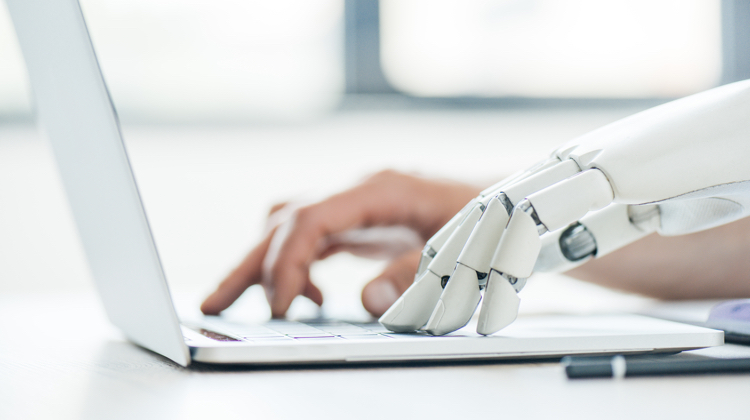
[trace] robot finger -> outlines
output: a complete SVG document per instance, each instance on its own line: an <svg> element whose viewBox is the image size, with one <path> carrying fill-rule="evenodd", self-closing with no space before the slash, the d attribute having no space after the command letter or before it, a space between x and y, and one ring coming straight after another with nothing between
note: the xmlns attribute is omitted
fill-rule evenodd
<svg viewBox="0 0 750 420"><path fill-rule="evenodd" d="M555 156L551 156L528 169L513 175L505 179L482 191L479 196L471 201L431 238L427 242L423 250L416 274L415 279L419 279L437 253L441 250L445 243L466 215L477 203L481 203L486 206L491 199L506 188L511 185L554 166L560 164L560 159Z"/></svg>
<svg viewBox="0 0 750 420"><path fill-rule="evenodd" d="M508 195L521 198L528 194L546 186L563 180L580 171L578 165L571 159L550 167L510 186L489 201L487 208L473 230L458 258L455 270L451 275L448 284L436 305L435 310L425 328L428 332L437 335L452 331L467 324L475 311L479 300L479 290L484 288L495 249L501 237L512 212L512 202Z"/></svg>
<svg viewBox="0 0 750 420"><path fill-rule="evenodd" d="M433 335L443 335L465 326L471 318L481 299L480 291L475 271L459 263L454 273L437 302L424 330Z"/></svg>
<svg viewBox="0 0 750 420"><path fill-rule="evenodd" d="M487 208L477 224L458 258L457 262L475 270L479 279L485 278L489 271L491 261L496 247L512 213L514 205L528 195L548 186L564 180L581 171L574 160L566 160L536 173L505 188L488 202Z"/></svg>
<svg viewBox="0 0 750 420"><path fill-rule="evenodd" d="M487 296L480 315L480 325L477 331L481 334L491 334L508 325L512 320L509 312L513 307L504 307L507 303L507 286L498 284L507 281L518 293L526 282L520 279L527 279L531 274L541 249L540 234L559 229L585 216L587 212L600 209L610 204L614 198L614 194L607 178L600 170L592 169L583 172L531 195L517 206L499 243L491 265L491 272L497 272L492 277L493 289L501 291Z"/></svg>
<svg viewBox="0 0 750 420"><path fill-rule="evenodd" d="M425 272L380 318L379 322L389 330L398 332L415 331L424 325L428 320L450 275L453 271L458 256L485 208L484 204L478 203L472 209L461 221L440 250L431 261Z"/></svg>
<svg viewBox="0 0 750 420"><path fill-rule="evenodd" d="M500 330L511 324L516 318L519 310L520 300L518 293L525 283L525 279L510 278L492 269L485 289L484 296L485 302L479 316L477 326L477 332L481 334L490 334Z"/></svg>

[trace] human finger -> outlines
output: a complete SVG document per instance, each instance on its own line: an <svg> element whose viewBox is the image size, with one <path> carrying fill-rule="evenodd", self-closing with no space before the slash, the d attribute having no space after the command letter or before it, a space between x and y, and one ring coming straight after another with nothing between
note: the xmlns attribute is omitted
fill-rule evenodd
<svg viewBox="0 0 750 420"><path fill-rule="evenodd" d="M326 238L317 259L324 259L333 254L340 252L347 252L359 256L375 259L393 259L412 249L424 247L424 242L420 235L412 229L402 226L380 226L363 229L353 229L330 235Z"/></svg>
<svg viewBox="0 0 750 420"><path fill-rule="evenodd" d="M270 216L276 213L280 210L289 205L289 202L283 202L272 205L270 209L269 208L268 216Z"/></svg>
<svg viewBox="0 0 750 420"><path fill-rule="evenodd" d="M414 277L421 254L421 250L415 249L404 254L391 262L381 274L366 285L362 292L362 303L366 310L375 317L381 316L414 281Z"/></svg>
<svg viewBox="0 0 750 420"><path fill-rule="evenodd" d="M397 185L386 188L378 184L363 184L318 203L297 209L291 219L280 225L275 234L264 262L263 276L273 315L278 318L285 313L295 296L303 292L309 272L309 265L317 259L325 245L325 237L352 229L373 226L403 224L405 217L398 199L403 193Z"/></svg>
<svg viewBox="0 0 750 420"><path fill-rule="evenodd" d="M308 298L319 306L323 305L323 297L322 293L318 287L314 283L308 279L304 289L302 295Z"/></svg>
<svg viewBox="0 0 750 420"><path fill-rule="evenodd" d="M205 299L201 306L201 310L204 314L211 315L217 315L229 306L249 287L260 282L262 277L262 263L267 251L274 232L271 232L263 241L256 245L240 264L222 281L214 292Z"/></svg>

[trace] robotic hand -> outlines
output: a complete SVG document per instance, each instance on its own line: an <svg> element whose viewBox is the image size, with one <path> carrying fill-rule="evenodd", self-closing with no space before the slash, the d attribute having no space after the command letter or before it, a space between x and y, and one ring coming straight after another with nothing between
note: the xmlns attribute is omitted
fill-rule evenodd
<svg viewBox="0 0 750 420"><path fill-rule="evenodd" d="M704 230L750 215L750 80L713 89L659 106L608 125L578 138L556 150L549 159L482 192L428 241L424 249L414 282L379 320L385 327L396 332L423 330L440 336L462 327L469 322L483 296L484 300L478 319L477 332L488 336L515 321L520 301L517 295L534 269L542 271L564 271L624 246L656 231L663 235L678 235Z"/></svg>

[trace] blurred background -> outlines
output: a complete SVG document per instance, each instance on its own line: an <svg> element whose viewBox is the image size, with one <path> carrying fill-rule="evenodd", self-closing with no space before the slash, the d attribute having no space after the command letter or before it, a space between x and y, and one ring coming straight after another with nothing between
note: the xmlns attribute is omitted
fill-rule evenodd
<svg viewBox="0 0 750 420"><path fill-rule="evenodd" d="M258 238L268 206L281 201L318 198L352 184L378 169L392 168L487 185L544 157L558 144L620 118L663 102L750 76L750 2L739 0L567 0L485 0L470 2L423 0L216 0L209 2L165 0L80 0L101 65L122 123L126 142L170 283L175 292L190 295L184 306L192 307L241 257ZM11 22L3 3L0 16L0 292L72 292L91 289L91 281L49 148L35 124L29 83ZM344 255L314 266L313 276L337 307L359 312L358 291L383 266ZM529 284L537 306L554 307L555 279L543 288ZM246 296L245 308L257 306L258 290ZM567 289L592 287L566 282Z"/></svg>

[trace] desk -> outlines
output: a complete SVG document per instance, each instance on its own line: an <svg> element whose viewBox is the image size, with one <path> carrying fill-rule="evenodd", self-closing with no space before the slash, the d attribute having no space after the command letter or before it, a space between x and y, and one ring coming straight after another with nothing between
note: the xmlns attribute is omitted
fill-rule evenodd
<svg viewBox="0 0 750 420"><path fill-rule="evenodd" d="M529 418L584 419L681 419L732 418L750 413L750 375L648 378L631 378L624 380L567 380L559 364L552 362L501 363L475 365L448 364L420 366L261 369L196 366L186 369L124 341L115 329L108 325L94 293L48 294L5 296L0 302L0 419L163 419L176 418L361 419L478 418L525 419ZM750 348L729 346L705 352L750 354Z"/></svg>
<svg viewBox="0 0 750 420"><path fill-rule="evenodd" d="M273 419L332 418L351 419L488 418L517 419L534 418L579 419L624 418L653 419L735 417L750 414L750 375L567 381L559 364L536 362L473 365L447 364L426 366L259 369L196 367L185 369L126 342L107 322L94 292L50 153L31 126L0 126L0 395L0 419L71 419L268 418ZM193 290L184 307L195 309L197 300L240 258L261 228L259 221L270 202L323 182L333 190L378 167L387 166L455 177L468 168L478 168L469 176L484 177L525 167L558 143L635 111L628 109L595 111L405 111L341 114L312 125L278 129L263 127L123 127L172 291ZM588 285L536 277L524 290L523 311L556 310L562 302L592 311L614 307L610 297L624 309L636 309L653 302L637 297L613 294ZM346 261L339 259L313 273L333 307L357 304L358 289L379 267L339 271ZM747 353L749 349L730 346L713 352ZM478 157L477 148L490 148Z"/></svg>

